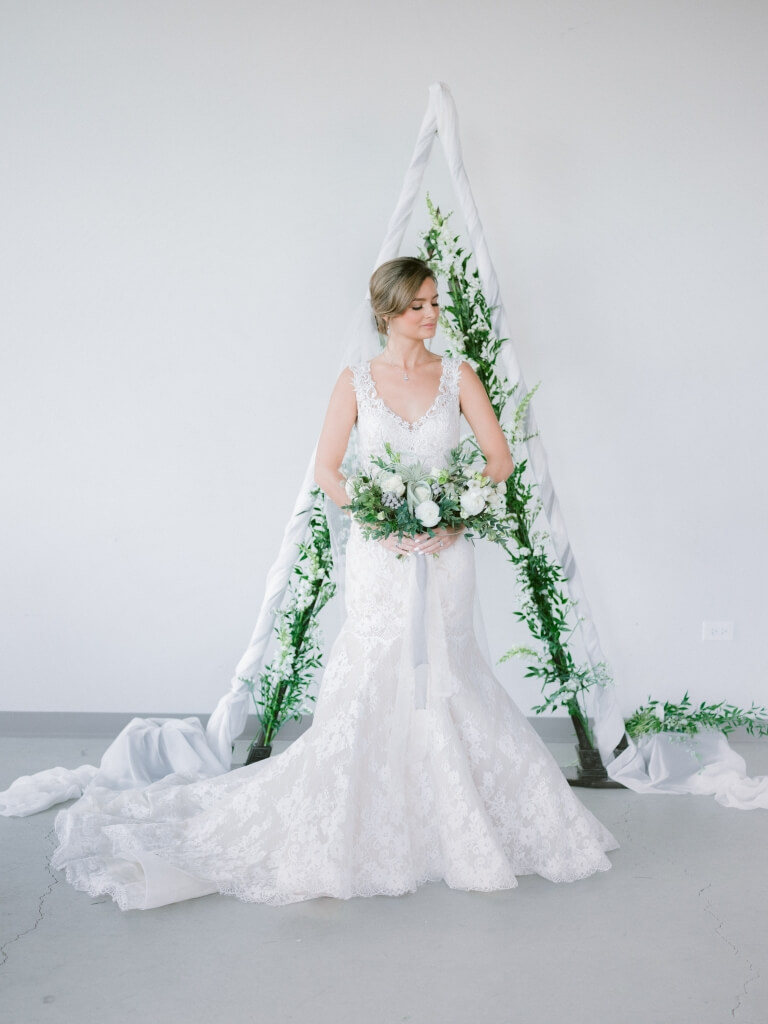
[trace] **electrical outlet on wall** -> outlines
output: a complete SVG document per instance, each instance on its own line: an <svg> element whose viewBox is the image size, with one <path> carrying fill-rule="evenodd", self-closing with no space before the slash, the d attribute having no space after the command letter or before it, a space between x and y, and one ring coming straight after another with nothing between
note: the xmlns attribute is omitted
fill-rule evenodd
<svg viewBox="0 0 768 1024"><path fill-rule="evenodd" d="M702 640L733 640L734 634L734 625L732 621L702 621Z"/></svg>

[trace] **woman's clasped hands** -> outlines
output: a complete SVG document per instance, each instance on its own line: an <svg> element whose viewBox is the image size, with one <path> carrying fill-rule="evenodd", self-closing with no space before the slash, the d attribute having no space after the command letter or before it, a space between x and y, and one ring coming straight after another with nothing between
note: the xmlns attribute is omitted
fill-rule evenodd
<svg viewBox="0 0 768 1024"><path fill-rule="evenodd" d="M453 545L463 533L463 529L450 530L442 528L432 531L432 537L429 533L420 534L414 537L398 537L396 532L378 542L388 550L400 555L423 554L439 555Z"/></svg>

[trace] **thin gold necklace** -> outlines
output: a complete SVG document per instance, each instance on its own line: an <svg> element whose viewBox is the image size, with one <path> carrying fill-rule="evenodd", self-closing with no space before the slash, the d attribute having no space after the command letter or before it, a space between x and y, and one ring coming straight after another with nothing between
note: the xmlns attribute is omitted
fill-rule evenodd
<svg viewBox="0 0 768 1024"><path fill-rule="evenodd" d="M391 359L386 361L390 364L394 366L403 372L403 381L408 382L410 379L406 368L394 362ZM384 350L385 354L389 352L388 346L387 345Z"/></svg>

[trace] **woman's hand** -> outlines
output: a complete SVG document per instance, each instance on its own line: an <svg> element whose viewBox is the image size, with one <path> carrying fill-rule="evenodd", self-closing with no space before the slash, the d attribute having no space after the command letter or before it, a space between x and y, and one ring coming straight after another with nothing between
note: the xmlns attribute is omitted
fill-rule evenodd
<svg viewBox="0 0 768 1024"><path fill-rule="evenodd" d="M439 528L433 531L434 537L426 533L412 538L404 536L400 540L396 532L379 541L388 550L400 555L419 553L426 554L438 555L453 545L464 532L464 527L456 529Z"/></svg>

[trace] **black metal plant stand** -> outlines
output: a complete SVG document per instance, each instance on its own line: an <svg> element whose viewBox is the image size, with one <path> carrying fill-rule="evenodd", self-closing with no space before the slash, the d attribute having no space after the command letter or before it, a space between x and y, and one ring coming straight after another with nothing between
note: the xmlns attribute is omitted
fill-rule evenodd
<svg viewBox="0 0 768 1024"><path fill-rule="evenodd" d="M578 764L563 768L563 772L568 783L573 787L612 789L626 788L620 783L609 777L598 750L592 747L579 744L575 748L578 755ZM614 756L618 756L628 745L626 733L614 750Z"/></svg>

